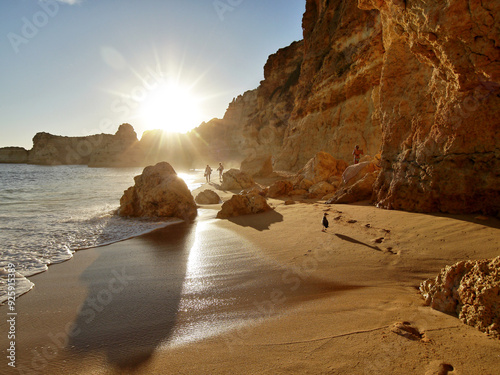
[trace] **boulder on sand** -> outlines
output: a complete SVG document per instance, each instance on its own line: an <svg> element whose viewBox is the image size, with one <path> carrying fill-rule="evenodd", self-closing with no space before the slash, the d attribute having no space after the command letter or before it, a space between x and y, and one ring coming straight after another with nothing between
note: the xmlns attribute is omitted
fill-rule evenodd
<svg viewBox="0 0 500 375"><path fill-rule="evenodd" d="M253 179L247 174L237 169L231 169L223 174L223 181L221 187L224 190L239 190L246 189L252 187L255 183Z"/></svg>
<svg viewBox="0 0 500 375"><path fill-rule="evenodd" d="M348 166L348 165L345 161L336 159L331 155L325 152L319 152L311 159L310 159L303 169L298 172L298 185L304 179L312 182L311 186L322 181L327 181L334 176L340 176Z"/></svg>
<svg viewBox="0 0 500 375"><path fill-rule="evenodd" d="M273 198L277 198L281 197L286 196L293 190L293 183L290 181L279 180L279 181L274 182L269 188L267 193L268 197Z"/></svg>
<svg viewBox="0 0 500 375"><path fill-rule="evenodd" d="M197 195L195 199L196 203L201 204L216 204L220 203L220 199L219 195L215 192L211 190L208 189L201 192Z"/></svg>
<svg viewBox="0 0 500 375"><path fill-rule="evenodd" d="M142 174L134 178L135 185L126 190L120 201L120 207L118 212L120 216L145 217L176 217L187 221L192 220L197 216L197 207L193 197L186 184L182 179L178 177L175 171L169 163L161 162L153 166L149 166L144 169Z"/></svg>
<svg viewBox="0 0 500 375"><path fill-rule="evenodd" d="M253 177L266 177L272 174L273 170L272 161L272 155L268 155L258 156L251 156L242 161L240 169L242 171Z"/></svg>
<svg viewBox="0 0 500 375"><path fill-rule="evenodd" d="M499 298L500 288L500 256L489 260L462 261L450 266L445 267L435 279L429 279L420 284L420 291L425 300L426 304L437 310L458 316L461 321L495 337L500 338L500 302Z"/></svg>
<svg viewBox="0 0 500 375"><path fill-rule="evenodd" d="M336 192L334 196L327 201L328 204L347 204L371 199L373 192L373 187L379 173L380 168L378 164L378 160L375 158L373 160L349 166L344 172L342 176L342 182L339 188Z"/></svg>
<svg viewBox="0 0 500 375"><path fill-rule="evenodd" d="M228 201L224 202L221 208L217 215L217 218L222 219L239 216L264 212L272 210L272 209L267 203L266 199L260 195L255 193L250 193L252 194L240 195L241 194L233 195Z"/></svg>

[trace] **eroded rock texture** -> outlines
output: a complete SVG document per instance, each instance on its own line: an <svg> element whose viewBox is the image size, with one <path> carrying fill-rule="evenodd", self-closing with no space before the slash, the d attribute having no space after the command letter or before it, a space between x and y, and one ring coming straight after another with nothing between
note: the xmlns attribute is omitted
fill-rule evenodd
<svg viewBox="0 0 500 375"><path fill-rule="evenodd" d="M140 166L144 164L144 154L142 149L139 145L136 132L130 124L121 124L115 135L109 134L101 134L82 137L70 137L53 135L45 132L37 133L33 139L33 148L28 151L28 158L27 162L32 164L53 165L88 165L94 167L121 167Z"/></svg>
<svg viewBox="0 0 500 375"><path fill-rule="evenodd" d="M381 207L425 212L438 211L455 213L480 211L496 214L500 206L500 137L498 137L500 108L500 2L495 0L477 1L407 1L359 0L359 6L364 9L380 11L383 28L384 53L382 73L380 79L378 114L382 128L382 170L375 186L377 202Z"/></svg>
<svg viewBox="0 0 500 375"><path fill-rule="evenodd" d="M135 185L126 190L120 201L120 207L118 212L121 216L142 217L175 217L188 221L193 220L197 215L197 207L193 197L186 184L182 179L178 177L172 166L164 161L153 166L146 167L141 175L134 177Z"/></svg>
<svg viewBox="0 0 500 375"><path fill-rule="evenodd" d="M420 290L427 304L437 310L455 315L466 324L473 326L487 333L500 338L500 257L490 260L467 261L458 262L452 266L445 267L436 278L424 281L420 286Z"/></svg>
<svg viewBox="0 0 500 375"><path fill-rule="evenodd" d="M237 194L232 196L228 201L224 202L220 210L217 214L217 218L221 219L225 219L239 216L259 213L269 211L273 209L267 204L266 199L262 196L256 193L251 193L249 194Z"/></svg>

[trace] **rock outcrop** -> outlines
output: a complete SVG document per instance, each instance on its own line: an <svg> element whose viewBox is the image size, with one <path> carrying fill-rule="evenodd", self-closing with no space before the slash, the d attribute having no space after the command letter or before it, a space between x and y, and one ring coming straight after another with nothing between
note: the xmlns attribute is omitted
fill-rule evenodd
<svg viewBox="0 0 500 375"><path fill-rule="evenodd" d="M347 204L367 200L371 200L374 189L374 184L378 176L380 169L378 156L370 161L366 161L347 167L342 176L342 182L335 194L326 202L329 204Z"/></svg>
<svg viewBox="0 0 500 375"><path fill-rule="evenodd" d="M205 205L210 204L219 204L221 200L218 194L212 190L207 189L201 192L197 195L195 199L196 203Z"/></svg>
<svg viewBox="0 0 500 375"><path fill-rule="evenodd" d="M359 0L359 8L381 12L384 48L383 61L375 113L382 123L382 170L376 184L376 201L381 207L424 212L440 211L453 213L482 212L496 214L500 208L500 140L498 136L500 109L500 1L472 1L451 0L444 3L437 0L427 1Z"/></svg>
<svg viewBox="0 0 500 375"><path fill-rule="evenodd" d="M52 165L87 165L95 167L125 167L140 166L144 165L144 152L138 143L137 136L133 128L130 124L121 124L115 135L107 134L101 134L82 137L69 137L53 135L45 132L37 133L33 139L33 147L28 153L28 158L27 162L31 164Z"/></svg>
<svg viewBox="0 0 500 375"><path fill-rule="evenodd" d="M325 152L320 152L310 159L304 167L298 172L296 184L298 183L300 187L309 189L311 186L320 182L327 182L334 178L343 174L348 165L345 161L336 159L331 155ZM303 181L307 181L305 186L299 184ZM310 183L311 185L307 187Z"/></svg>
<svg viewBox="0 0 500 375"><path fill-rule="evenodd" d="M293 183L290 181L279 180L279 181L274 182L269 188L267 192L267 196L271 198L277 198L287 196L293 189Z"/></svg>
<svg viewBox="0 0 500 375"><path fill-rule="evenodd" d="M228 119L233 122L233 127L242 129L242 149L253 156L271 152L275 159L275 170L299 171L319 150L325 150L338 159L350 162L352 149L356 143L369 152L378 152L381 144L381 130L376 111L379 99L378 91L383 61L382 29L380 16L377 11L367 11L359 9L356 1L345 1L307 0L302 24L304 31L304 40L294 43L270 56L264 68L264 79L256 91L245 95L256 97L256 101L246 100L247 109L239 112L245 115Z"/></svg>
<svg viewBox="0 0 500 375"><path fill-rule="evenodd" d="M231 169L224 173L223 174L223 181L221 185L221 189L226 190L239 190L246 189L252 187L255 183L253 179L247 174L237 169Z"/></svg>
<svg viewBox="0 0 500 375"><path fill-rule="evenodd" d="M257 156L252 155L243 160L241 164L240 170L246 173L252 177L267 177L273 173L272 155L268 154L268 155Z"/></svg>
<svg viewBox="0 0 500 375"><path fill-rule="evenodd" d="M28 163L28 158L29 152L25 149L21 147L5 147L0 149L0 163Z"/></svg>
<svg viewBox="0 0 500 375"><path fill-rule="evenodd" d="M257 90L245 94L239 101L241 116L227 116L234 129L241 129L240 141L243 150L255 154L271 153L275 158L275 169L297 171L321 149L337 158L351 163L353 146L357 144L368 153L382 152L381 170L374 187L374 201L381 207L423 212L440 211L454 213L481 212L494 215L500 212L500 140L498 136L500 112L500 2L490 1L468 3L458 0L449 0L444 7L441 1L411 2L380 0L307 0L303 21L304 39L280 50L269 58L264 70L265 78Z"/></svg>
<svg viewBox="0 0 500 375"><path fill-rule="evenodd" d="M217 218L224 219L245 215L254 214L268 211L273 209L267 204L266 199L260 195L255 193L242 195L242 194L233 195L228 201L224 202L220 210L217 214Z"/></svg>
<svg viewBox="0 0 500 375"><path fill-rule="evenodd" d="M426 304L437 310L458 316L461 321L493 336L500 338L500 257L491 260L463 261L444 268L436 278L424 281L420 286L420 291L425 300Z"/></svg>
<svg viewBox="0 0 500 375"><path fill-rule="evenodd" d="M104 142L97 147L91 152L88 164L89 167L123 167L140 166L144 165L145 159L145 153L139 144L136 133L131 124L122 124L116 133L108 142Z"/></svg>
<svg viewBox="0 0 500 375"><path fill-rule="evenodd" d="M134 177L135 185L126 190L120 201L120 207L118 212L121 216L142 217L175 217L188 221L193 220L197 215L197 207L193 197L186 184L182 179L178 177L172 166L164 161L153 166L146 167L141 175Z"/></svg>

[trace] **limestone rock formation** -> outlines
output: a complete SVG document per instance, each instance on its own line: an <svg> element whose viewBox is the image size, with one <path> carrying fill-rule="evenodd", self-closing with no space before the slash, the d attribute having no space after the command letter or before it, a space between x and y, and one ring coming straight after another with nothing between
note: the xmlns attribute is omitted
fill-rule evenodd
<svg viewBox="0 0 500 375"><path fill-rule="evenodd" d="M380 171L379 160L377 156L373 160L363 162L347 167L342 175L342 182L340 186L333 196L326 202L329 204L345 204L372 199L374 184Z"/></svg>
<svg viewBox="0 0 500 375"><path fill-rule="evenodd" d="M277 198L281 197L286 196L293 190L293 182L289 181L280 180L273 183L269 188L267 194L268 197L273 198Z"/></svg>
<svg viewBox="0 0 500 375"><path fill-rule="evenodd" d="M239 101L239 111L233 116L227 116L225 126L241 130L238 140L243 150L253 154L270 153L276 158L275 170L298 170L320 150L326 150L336 158L350 162L352 149L356 143L368 153L382 152L381 170L374 188L376 202L381 207L426 212L481 212L494 215L500 212L500 140L498 136L500 112L500 34L500 2L492 0L468 3L460 0L449 0L444 7L439 0L408 2L390 0L307 0L303 21L304 39L280 50L269 58L265 68L265 78L257 90L245 94Z"/></svg>
<svg viewBox="0 0 500 375"><path fill-rule="evenodd" d="M134 177L135 185L126 190L120 201L119 213L121 216L144 217L176 217L187 221L192 220L197 216L197 208L194 199L185 182L179 178L173 168L167 162L162 162L152 166L146 167L141 175Z"/></svg>
<svg viewBox="0 0 500 375"><path fill-rule="evenodd" d="M450 266L445 267L436 278L424 281L420 286L420 290L427 304L437 310L458 316L461 321L493 336L500 338L500 302L499 298L500 288L500 257L490 260L462 261Z"/></svg>
<svg viewBox="0 0 500 375"><path fill-rule="evenodd" d="M88 167L123 167L140 166L144 165L145 153L138 141L136 132L135 132L131 124L122 124L114 136L107 142L103 142L91 152L88 163Z"/></svg>
<svg viewBox="0 0 500 375"><path fill-rule="evenodd" d="M221 208L217 215L217 218L224 219L243 215L254 214L271 210L273 209L267 204L267 202L265 198L258 194L252 193L253 194L239 195L241 194L233 195L229 201L224 202Z"/></svg>
<svg viewBox="0 0 500 375"><path fill-rule="evenodd" d="M237 169L231 169L223 174L223 181L221 187L224 190L239 190L246 189L252 187L255 183L253 179L247 174Z"/></svg>
<svg viewBox="0 0 500 375"><path fill-rule="evenodd" d="M325 152L319 152L312 158L306 164L298 173L298 183L300 188L305 188L307 187L299 184L303 180L307 180L307 185L312 184L306 189L309 189L311 186L320 182L328 181L335 176L341 176L348 165L345 161L336 159L331 155Z"/></svg>
<svg viewBox="0 0 500 375"><path fill-rule="evenodd" d="M144 153L138 143L137 136L133 128L130 124L121 124L115 135L107 134L101 134L82 137L72 137L58 136L43 132L37 133L33 139L33 147L28 153L28 163L32 164L51 165L87 165L97 167L125 167L140 166L144 165Z"/></svg>
<svg viewBox="0 0 500 375"><path fill-rule="evenodd" d="M376 184L376 201L381 207L424 212L443 211L453 213L482 212L496 214L500 209L500 140L498 136L500 111L500 2L491 0L467 2L460 0L448 0L445 7L439 0L423 2L417 1L359 0L361 9L376 10L381 14L383 31L384 51L376 113L382 124L382 170Z"/></svg>
<svg viewBox="0 0 500 375"><path fill-rule="evenodd" d="M252 177L266 177L272 174L273 170L272 161L272 155L266 154L268 155L256 156L252 155L243 160L241 164L240 170L246 173Z"/></svg>
<svg viewBox="0 0 500 375"><path fill-rule="evenodd" d="M221 200L219 196L216 192L207 189L201 192L197 195L195 199L196 203L205 205L208 204L216 204L220 203Z"/></svg>
<svg viewBox="0 0 500 375"><path fill-rule="evenodd" d="M309 197L312 198L321 198L335 191L335 187L327 182L325 181L320 181L312 186L309 190Z"/></svg>
<svg viewBox="0 0 500 375"><path fill-rule="evenodd" d="M21 147L5 147L0 149L0 163L28 163L28 151Z"/></svg>

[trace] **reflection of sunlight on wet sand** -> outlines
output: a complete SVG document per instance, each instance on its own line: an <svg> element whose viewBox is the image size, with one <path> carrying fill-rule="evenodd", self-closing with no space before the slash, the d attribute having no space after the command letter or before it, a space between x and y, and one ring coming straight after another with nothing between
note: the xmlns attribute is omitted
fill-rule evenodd
<svg viewBox="0 0 500 375"><path fill-rule="evenodd" d="M292 311L291 308L313 299L329 297L333 293L352 288L351 286L327 282L313 277L310 273L313 269L291 269L265 258L253 244L239 236L237 232L220 227L213 218L215 210L200 210L200 217L196 225L195 238L188 257L185 276L175 326L169 340L164 342L161 347L165 349L201 340L231 331L243 329L264 319L275 318Z"/></svg>
<svg viewBox="0 0 500 375"><path fill-rule="evenodd" d="M196 226L195 239L189 253L179 309L176 321L176 325L168 341L164 342L161 347L165 349L212 337L253 322L262 317L254 303L262 286L270 281L265 276L272 275L275 268L261 257L252 244L233 231L219 227L214 219L215 211L211 210L199 210L199 216Z"/></svg>

